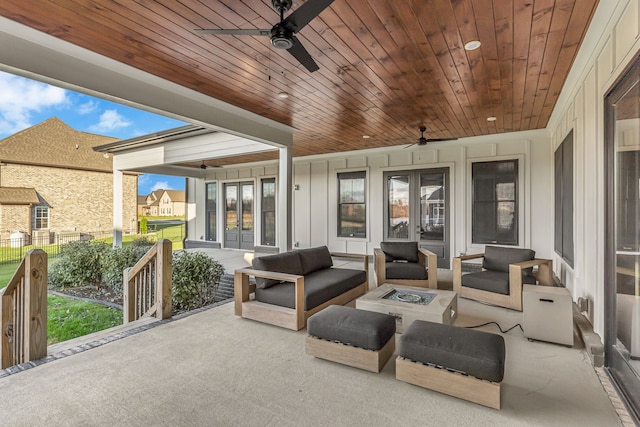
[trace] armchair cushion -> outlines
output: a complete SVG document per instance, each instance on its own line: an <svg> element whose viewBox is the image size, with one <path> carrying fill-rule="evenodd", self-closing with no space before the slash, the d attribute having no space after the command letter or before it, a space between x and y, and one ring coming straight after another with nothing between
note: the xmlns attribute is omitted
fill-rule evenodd
<svg viewBox="0 0 640 427"><path fill-rule="evenodd" d="M333 265L331 254L326 246L322 246L320 247L297 250L296 252L299 254L302 268L302 274L306 275L313 272L327 268L331 268Z"/></svg>
<svg viewBox="0 0 640 427"><path fill-rule="evenodd" d="M278 254L259 257L253 259L252 263L252 267L257 270L269 271L274 272L303 275L303 270L299 254L295 252L286 252ZM256 277L256 288L265 289L273 286L281 282L277 280L260 278Z"/></svg>
<svg viewBox="0 0 640 427"><path fill-rule="evenodd" d="M409 263L387 262L385 265L385 273L386 279L397 279L420 280L425 280L428 278L426 269L419 263Z"/></svg>
<svg viewBox="0 0 640 427"><path fill-rule="evenodd" d="M410 263L419 263L418 248L418 242L380 242L380 248L385 254L386 262L400 261L406 261Z"/></svg>
<svg viewBox="0 0 640 427"><path fill-rule="evenodd" d="M529 249L500 247L492 246L486 246L485 249L482 267L487 270L491 270L509 273L509 265L515 263L533 260L535 257L535 251ZM533 268L529 268L522 271L527 276L531 276Z"/></svg>

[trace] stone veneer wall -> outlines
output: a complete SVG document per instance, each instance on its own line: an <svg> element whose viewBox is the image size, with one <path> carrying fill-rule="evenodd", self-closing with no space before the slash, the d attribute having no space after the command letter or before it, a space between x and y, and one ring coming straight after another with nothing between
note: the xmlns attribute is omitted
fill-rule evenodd
<svg viewBox="0 0 640 427"><path fill-rule="evenodd" d="M113 224L113 173L26 165L8 164L0 167L0 185L7 187L20 187L35 188L41 200L50 206L49 230L56 233L68 231L89 232L111 232ZM123 178L123 232L137 232L137 176L125 174ZM0 219L0 239L8 239L10 233L17 230L31 232L31 210L25 217L24 212L20 217L18 208L4 205Z"/></svg>

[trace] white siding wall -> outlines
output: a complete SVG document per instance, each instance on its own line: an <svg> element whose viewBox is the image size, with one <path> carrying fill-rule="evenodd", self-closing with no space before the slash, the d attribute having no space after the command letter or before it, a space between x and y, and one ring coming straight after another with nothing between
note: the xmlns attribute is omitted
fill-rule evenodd
<svg viewBox="0 0 640 427"><path fill-rule="evenodd" d="M582 61L577 61L570 77L548 126L552 135L554 151L570 130L574 130L574 217L575 259L573 269L554 253L554 266L556 273L570 290L574 299L581 297L589 299L595 307L590 314L596 332L604 337L604 202L604 167L603 163L604 149L604 97L615 81L640 49L638 33L640 19L637 0L609 0L600 4L587 38L591 38L592 46L582 51Z"/></svg>
<svg viewBox="0 0 640 427"><path fill-rule="evenodd" d="M430 145L426 147L406 150L401 146L385 149L359 151L341 154L294 159L294 185L293 242L302 248L326 245L333 251L339 252L371 254L383 239L384 184L382 175L387 171L448 167L450 171L451 225L451 256L461 252L482 252L483 246L471 246L470 168L472 162L519 158L520 182L520 246L533 248L540 257L552 257L552 191L553 167L550 135L546 130L480 137ZM337 173L363 170L367 172L367 238L337 238ZM220 169L208 175L206 181L222 183L240 179L256 179L277 174L277 164L267 164L266 167L245 167L238 169ZM189 225L189 238L199 240L202 235L198 230L204 230L204 215L196 215L194 226ZM196 195L192 195L190 186L190 202L194 196L197 209L204 209L204 180L201 185L195 185ZM222 226L223 200L220 200L219 230ZM258 244L260 225L256 223L256 241Z"/></svg>

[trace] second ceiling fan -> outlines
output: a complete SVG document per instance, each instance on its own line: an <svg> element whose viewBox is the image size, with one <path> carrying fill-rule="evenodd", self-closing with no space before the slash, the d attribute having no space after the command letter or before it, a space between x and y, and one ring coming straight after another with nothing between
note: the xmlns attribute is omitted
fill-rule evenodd
<svg viewBox="0 0 640 427"><path fill-rule="evenodd" d="M275 9L280 15L280 21L270 29L195 29L194 31L198 34L231 35L238 36L242 35L257 36L266 36L270 37L272 45L277 48L286 50L310 72L317 71L319 67L308 52L295 35L335 0L309 0L285 18L284 15L292 6L292 0L272 0L272 4Z"/></svg>
<svg viewBox="0 0 640 427"><path fill-rule="evenodd" d="M457 138L425 138L423 133L427 130L425 126L420 126L419 130L420 130L421 134L420 138L414 143L403 148L409 148L413 146L413 145L424 146L431 142L457 140Z"/></svg>

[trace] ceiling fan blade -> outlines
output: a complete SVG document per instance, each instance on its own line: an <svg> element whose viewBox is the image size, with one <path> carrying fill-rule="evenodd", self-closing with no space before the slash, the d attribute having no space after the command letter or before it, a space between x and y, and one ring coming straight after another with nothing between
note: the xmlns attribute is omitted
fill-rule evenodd
<svg viewBox="0 0 640 427"><path fill-rule="evenodd" d="M447 141L456 140L459 138L430 138L425 140L428 142L434 142Z"/></svg>
<svg viewBox="0 0 640 427"><path fill-rule="evenodd" d="M282 24L294 33L298 32L332 3L335 0L308 0L283 20Z"/></svg>
<svg viewBox="0 0 640 427"><path fill-rule="evenodd" d="M212 34L219 35L232 35L236 36L240 35L259 36L271 36L271 30L257 29L194 29L194 33L202 35Z"/></svg>
<svg viewBox="0 0 640 427"><path fill-rule="evenodd" d="M293 46L287 51L300 62L309 72L313 72L319 69L319 66L315 62L309 53L295 36L292 36Z"/></svg>
<svg viewBox="0 0 640 427"><path fill-rule="evenodd" d="M408 145L402 149L406 149L411 147L419 143L417 143L418 142Z"/></svg>

